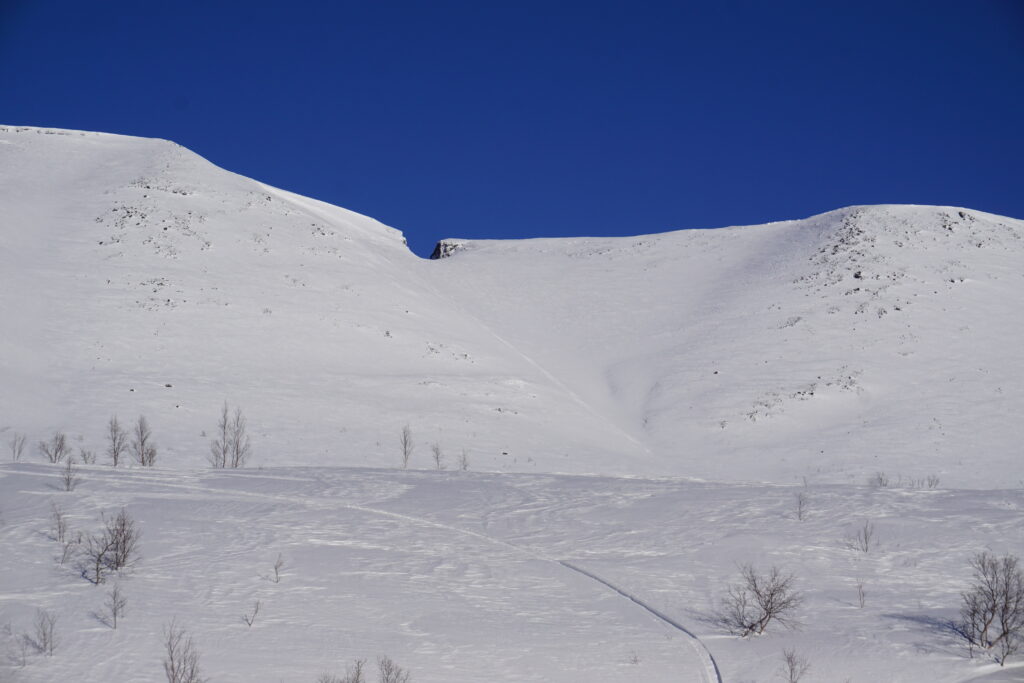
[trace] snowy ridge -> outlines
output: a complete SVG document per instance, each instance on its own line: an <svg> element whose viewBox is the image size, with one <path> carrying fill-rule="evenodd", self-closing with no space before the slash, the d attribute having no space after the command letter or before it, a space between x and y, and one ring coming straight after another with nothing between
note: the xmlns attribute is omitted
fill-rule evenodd
<svg viewBox="0 0 1024 683"><path fill-rule="evenodd" d="M201 465L206 431L223 399L245 406L272 463L393 465L398 430L408 422L417 436L421 467L433 442L453 458L465 448L480 469L694 476L713 479L860 481L879 469L908 479L934 474L971 486L990 485L993 473L1012 465L1024 425L1003 417L1024 410L1024 361L1016 349L1024 307L1020 278L1024 252L1022 221L957 208L900 206L851 207L800 221L634 237L441 242L445 258L424 262L408 252L400 232L368 218L223 171L174 143L128 137L0 127L0 204L3 208L0 297L7 319L1 350L7 359L0 427L38 435L62 428L93 443L110 413L149 415L170 464ZM992 467L979 469L966 453L980 453Z"/></svg>

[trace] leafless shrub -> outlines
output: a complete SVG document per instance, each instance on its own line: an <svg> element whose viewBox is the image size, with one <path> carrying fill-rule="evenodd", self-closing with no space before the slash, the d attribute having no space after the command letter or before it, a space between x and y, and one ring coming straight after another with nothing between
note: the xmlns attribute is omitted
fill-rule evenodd
<svg viewBox="0 0 1024 683"><path fill-rule="evenodd" d="M928 489L930 490L938 488L940 481L940 477L934 474L926 476L926 484Z"/></svg>
<svg viewBox="0 0 1024 683"><path fill-rule="evenodd" d="M379 674L378 683L408 683L411 678L411 674L398 665L387 656L380 656L377 660Z"/></svg>
<svg viewBox="0 0 1024 683"><path fill-rule="evenodd" d="M261 606L261 600L256 600L253 607L251 614L247 613L243 614L243 620L250 628L255 621L259 613Z"/></svg>
<svg viewBox="0 0 1024 683"><path fill-rule="evenodd" d="M40 441L38 446L40 451L50 464L54 464L62 462L70 453L71 449L66 436L63 432L56 431L49 441Z"/></svg>
<svg viewBox="0 0 1024 683"><path fill-rule="evenodd" d="M53 532L53 536L55 540L61 543L65 543L68 527L68 521L66 512L60 506L55 503L51 502L51 527Z"/></svg>
<svg viewBox="0 0 1024 683"><path fill-rule="evenodd" d="M109 557L112 551L114 541L105 533L91 534L86 537L82 546L79 568L82 576L94 584L99 585L105 581L105 576L109 568Z"/></svg>
<svg viewBox="0 0 1024 683"><path fill-rule="evenodd" d="M80 482L80 478L78 475L78 470L75 466L73 457L68 457L65 462L65 466L61 471L61 481L65 491L69 492L74 490Z"/></svg>
<svg viewBox="0 0 1024 683"><path fill-rule="evenodd" d="M62 553L60 559L60 565L64 566L68 558L77 547L79 545L70 541L65 541L62 545Z"/></svg>
<svg viewBox="0 0 1024 683"><path fill-rule="evenodd" d="M469 463L468 454L466 449L462 449L458 462L458 466L459 470L463 471L467 471L469 468Z"/></svg>
<svg viewBox="0 0 1024 683"><path fill-rule="evenodd" d="M879 488L888 488L890 484L890 479L883 471L876 471L868 480L869 485Z"/></svg>
<svg viewBox="0 0 1024 683"><path fill-rule="evenodd" d="M365 672L366 659L357 659L351 664L346 667L346 673L343 678L331 673L324 673L317 679L317 683L366 683Z"/></svg>
<svg viewBox="0 0 1024 683"><path fill-rule="evenodd" d="M1007 658L1019 651L1024 642L1024 576L1019 566L1019 558L1009 554L1001 558L983 551L971 559L970 565L974 571L974 582L970 589L962 594L961 620L959 631L967 641L972 655L975 647L990 651L1002 667Z"/></svg>
<svg viewBox="0 0 1024 683"><path fill-rule="evenodd" d="M229 408L226 400L222 407L221 415L218 423L217 436L211 441L210 452L208 456L208 461L211 466L215 468L225 468L228 462L229 444L230 439L229 434Z"/></svg>
<svg viewBox="0 0 1024 683"><path fill-rule="evenodd" d="M19 462L24 452L26 441L26 435L15 432L8 443L11 453L12 461Z"/></svg>
<svg viewBox="0 0 1024 683"><path fill-rule="evenodd" d="M856 585L858 601L859 608L864 608L866 600L865 584L863 579L859 578L858 577Z"/></svg>
<svg viewBox="0 0 1024 683"><path fill-rule="evenodd" d="M865 520L862 526L857 529L852 537L846 538L846 545L851 549L866 553L870 552L871 549L877 545L877 540L874 526L869 520Z"/></svg>
<svg viewBox="0 0 1024 683"><path fill-rule="evenodd" d="M402 468L406 469L415 447L410 426L407 424L402 429L400 437L400 442L402 462Z"/></svg>
<svg viewBox="0 0 1024 683"><path fill-rule="evenodd" d="M83 577L97 585L105 581L105 575L111 571L119 571L132 565L137 559L138 546L141 534L130 516L123 507L117 515L109 519L104 518L104 527L100 533L87 535L83 544L80 569Z"/></svg>
<svg viewBox="0 0 1024 683"><path fill-rule="evenodd" d="M128 441L129 435L121 426L116 415L112 415L108 424L107 436L108 440L107 453L113 467L117 467L119 464L123 455L127 452L129 445Z"/></svg>
<svg viewBox="0 0 1024 683"><path fill-rule="evenodd" d="M157 454L156 444L152 441L152 434L148 422L145 417L140 415L133 427L131 448L132 454L135 459L140 465L151 467L155 465Z"/></svg>
<svg viewBox="0 0 1024 683"><path fill-rule="evenodd" d="M804 491L800 491L795 496L795 508L796 516L799 521L803 521L807 516L809 505L809 495Z"/></svg>
<svg viewBox="0 0 1024 683"><path fill-rule="evenodd" d="M119 585L115 584L111 591L108 594L106 602L104 604L110 617L110 622L113 629L117 628L118 619L122 616L127 605L127 599L120 589Z"/></svg>
<svg viewBox="0 0 1024 683"><path fill-rule="evenodd" d="M201 676L199 664L199 655L192 638L185 629L172 620L164 629L164 655L163 666L168 683L203 683L206 681Z"/></svg>
<svg viewBox="0 0 1024 683"><path fill-rule="evenodd" d="M247 421L240 408L236 408L233 416L230 415L228 403L224 401L218 425L217 437L212 441L208 460L214 468L238 468L244 466L251 452L251 443L247 431Z"/></svg>
<svg viewBox="0 0 1024 683"><path fill-rule="evenodd" d="M720 620L730 632L743 637L762 634L770 623L774 621L788 628L794 628L797 624L793 614L802 603L804 597L794 589L795 577L791 574L784 574L774 565L767 575L759 575L751 564L740 565L741 581L729 587L728 596L723 602Z"/></svg>
<svg viewBox="0 0 1024 683"><path fill-rule="evenodd" d="M39 652L48 656L52 656L59 644L59 640L56 631L57 615L44 609L37 609L34 625L34 645Z"/></svg>
<svg viewBox="0 0 1024 683"><path fill-rule="evenodd" d="M282 555L279 553L275 562L273 566L273 583L280 583L280 574L285 565Z"/></svg>
<svg viewBox="0 0 1024 683"><path fill-rule="evenodd" d="M365 673L364 672L366 661L365 659L355 659L352 664L346 667L346 674L341 683L366 683Z"/></svg>
<svg viewBox="0 0 1024 683"><path fill-rule="evenodd" d="M251 451L251 445L249 437L247 434L247 421L243 414L241 409L236 407L230 427L231 446L230 451L230 467L235 468L243 467L248 459Z"/></svg>
<svg viewBox="0 0 1024 683"><path fill-rule="evenodd" d="M795 649L787 649L783 651L783 664L781 673L783 678L788 683L799 683L809 670L810 666L809 662L806 658L799 655Z"/></svg>
<svg viewBox="0 0 1024 683"><path fill-rule="evenodd" d="M90 465L95 464L96 458L95 452L84 448L79 448L79 456L83 464Z"/></svg>
<svg viewBox="0 0 1024 683"><path fill-rule="evenodd" d="M441 470L445 469L444 458L443 452L439 443L435 443L431 445L432 457L435 463L435 467L437 470Z"/></svg>
<svg viewBox="0 0 1024 683"><path fill-rule="evenodd" d="M141 533L137 528L134 520L127 512L124 507L116 515L106 522L106 527L103 533L112 540L111 549L109 557L109 568L116 571L129 567L137 560L138 549Z"/></svg>

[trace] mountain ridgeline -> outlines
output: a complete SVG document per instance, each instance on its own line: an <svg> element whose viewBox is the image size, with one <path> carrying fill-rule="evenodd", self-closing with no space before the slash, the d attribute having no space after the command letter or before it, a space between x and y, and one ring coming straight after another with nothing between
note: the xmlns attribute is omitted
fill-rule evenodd
<svg viewBox="0 0 1024 683"><path fill-rule="evenodd" d="M400 232L364 216L235 175L170 142L74 131L0 127L0 302L4 314L0 339L0 429L39 440L60 429L77 443L99 450L108 417L146 415L162 448L159 466L201 467L223 401L245 407L254 446L252 464L399 467L401 431L408 424L414 441L409 467L435 467L434 446L450 468L465 454L471 469L696 477L717 480L863 482L879 473L894 481L919 481L931 474L952 486L1012 486L1024 429L1015 416L1024 411L1024 222L964 208L898 205L849 207L798 221L619 238L440 241L431 261L410 254Z"/></svg>

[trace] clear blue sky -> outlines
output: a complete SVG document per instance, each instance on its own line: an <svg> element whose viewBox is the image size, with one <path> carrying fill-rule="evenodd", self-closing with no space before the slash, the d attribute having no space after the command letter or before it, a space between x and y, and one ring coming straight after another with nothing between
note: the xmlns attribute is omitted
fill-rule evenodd
<svg viewBox="0 0 1024 683"><path fill-rule="evenodd" d="M605 2L378 1L194 2L0 0L0 123L75 128L173 139L229 170L368 214L405 231L413 250L425 256L440 237L511 237L633 234L797 218L851 204L900 202L961 205L1024 219L1024 4L1021 0Z"/></svg>

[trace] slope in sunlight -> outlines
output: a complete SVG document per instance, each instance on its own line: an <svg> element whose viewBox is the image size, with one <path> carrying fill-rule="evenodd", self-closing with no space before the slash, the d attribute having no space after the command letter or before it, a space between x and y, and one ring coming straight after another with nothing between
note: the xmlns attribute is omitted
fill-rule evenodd
<svg viewBox="0 0 1024 683"><path fill-rule="evenodd" d="M1016 459L1024 428L1009 417L1024 409L1024 361L1017 349L1024 311L1021 289L1024 222L967 209L908 206L853 207L798 221L617 239L577 238L498 242L449 240L439 245L437 261L422 261L408 252L400 233L365 217L225 172L173 143L99 134L0 127L0 303L5 311L0 428L30 434L33 440L62 428L97 450L108 416L147 414L163 447L161 465L200 465L222 401L244 406L259 447L254 463L397 465L399 429L409 423L418 442L411 466L430 467L430 444L439 444L451 462L465 448L474 469L681 475L720 479L862 481L877 470L908 479L936 475L953 485L984 486L1000 483Z"/></svg>

